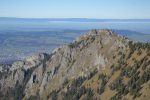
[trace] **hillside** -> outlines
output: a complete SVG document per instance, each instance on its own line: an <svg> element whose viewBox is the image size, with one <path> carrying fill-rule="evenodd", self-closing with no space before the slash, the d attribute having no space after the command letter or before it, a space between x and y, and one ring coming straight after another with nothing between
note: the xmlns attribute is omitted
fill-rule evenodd
<svg viewBox="0 0 150 100"><path fill-rule="evenodd" d="M74 42L55 49L52 54L40 54L29 57L24 61L18 61L10 65L0 65L0 99L3 100L39 100L37 99L44 100L103 100L134 100L132 99L141 100L149 100L150 96L150 48L150 43L144 43L131 41L124 37L122 37L110 30L92 30L85 35L76 39Z"/></svg>

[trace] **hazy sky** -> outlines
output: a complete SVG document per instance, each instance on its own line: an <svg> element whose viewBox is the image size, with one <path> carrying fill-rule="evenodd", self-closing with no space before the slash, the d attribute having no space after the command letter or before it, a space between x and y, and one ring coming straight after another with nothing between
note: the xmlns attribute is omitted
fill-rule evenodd
<svg viewBox="0 0 150 100"><path fill-rule="evenodd" d="M25 17L32 18L113 18L122 19L127 18L125 19L136 18L144 19L145 18L150 19L150 0L0 0L0 17L22 17L27 18Z"/></svg>

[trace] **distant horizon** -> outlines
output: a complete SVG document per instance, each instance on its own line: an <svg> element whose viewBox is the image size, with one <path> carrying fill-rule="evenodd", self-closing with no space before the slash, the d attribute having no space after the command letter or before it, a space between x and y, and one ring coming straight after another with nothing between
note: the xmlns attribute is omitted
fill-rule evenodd
<svg viewBox="0 0 150 100"><path fill-rule="evenodd" d="M38 17L40 18L34 17L10 17L4 16L0 16L0 18L6 18L19 19L81 19L94 20L150 20L150 18L121 18L123 19L119 18L93 18L79 17Z"/></svg>

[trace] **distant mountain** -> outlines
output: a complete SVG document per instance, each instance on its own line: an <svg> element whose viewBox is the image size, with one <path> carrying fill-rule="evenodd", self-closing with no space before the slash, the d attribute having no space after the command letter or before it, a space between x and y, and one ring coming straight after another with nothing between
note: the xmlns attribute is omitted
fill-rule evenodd
<svg viewBox="0 0 150 100"><path fill-rule="evenodd" d="M114 32L115 32L130 39L135 41L146 42L150 42L150 34L146 34L134 31L128 30L114 30Z"/></svg>
<svg viewBox="0 0 150 100"><path fill-rule="evenodd" d="M0 21L68 21L83 22L150 22L150 19L99 19L85 18L23 18L9 17L0 17Z"/></svg>
<svg viewBox="0 0 150 100"><path fill-rule="evenodd" d="M76 39L74 42L56 49L50 54L40 54L29 57L24 61L18 61L10 65L0 65L0 99L3 100L39 100L102 100L149 100L150 96L150 43L145 43L132 41L124 37L117 34L111 30L91 30L86 34Z"/></svg>

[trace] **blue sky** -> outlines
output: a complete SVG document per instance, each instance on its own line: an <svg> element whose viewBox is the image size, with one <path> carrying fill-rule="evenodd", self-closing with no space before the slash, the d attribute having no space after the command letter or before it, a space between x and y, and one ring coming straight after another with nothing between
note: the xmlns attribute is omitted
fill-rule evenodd
<svg viewBox="0 0 150 100"><path fill-rule="evenodd" d="M113 19L150 19L150 0L0 0L0 17L13 17L32 18L94 18Z"/></svg>

